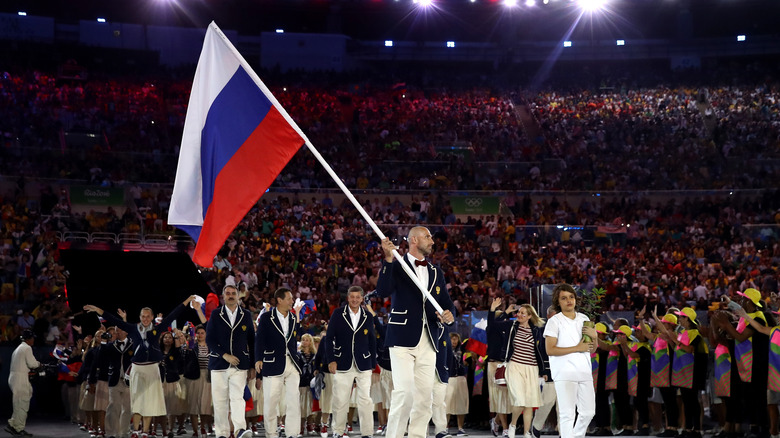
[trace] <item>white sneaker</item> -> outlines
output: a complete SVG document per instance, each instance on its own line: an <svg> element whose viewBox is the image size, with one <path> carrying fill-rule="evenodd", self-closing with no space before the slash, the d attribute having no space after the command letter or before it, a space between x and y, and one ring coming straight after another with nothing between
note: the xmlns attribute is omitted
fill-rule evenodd
<svg viewBox="0 0 780 438"><path fill-rule="evenodd" d="M515 438L515 436L516 426L512 425L508 427L508 431L507 434L508 438Z"/></svg>

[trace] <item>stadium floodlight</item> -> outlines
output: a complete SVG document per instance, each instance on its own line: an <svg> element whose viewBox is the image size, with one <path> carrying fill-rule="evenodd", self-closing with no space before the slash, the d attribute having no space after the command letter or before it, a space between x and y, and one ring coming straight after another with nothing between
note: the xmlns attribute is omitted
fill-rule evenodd
<svg viewBox="0 0 780 438"><path fill-rule="evenodd" d="M535 0L526 0L525 3L525 4L527 7L531 7L535 6L536 2Z"/></svg>
<svg viewBox="0 0 780 438"><path fill-rule="evenodd" d="M737 41L739 42L743 42L746 41L746 36L744 35L738 35L737 37Z"/></svg>
<svg viewBox="0 0 780 438"><path fill-rule="evenodd" d="M384 45L386 47L393 47L393 41L391 40L385 40Z"/></svg>
<svg viewBox="0 0 780 438"><path fill-rule="evenodd" d="M616 43L617 46L624 46L625 44L625 40L619 39L621 40L617 40Z"/></svg>
<svg viewBox="0 0 780 438"><path fill-rule="evenodd" d="M581 9L586 12L596 12L604 8L606 4L606 0L578 0L578 4Z"/></svg>
<svg viewBox="0 0 780 438"><path fill-rule="evenodd" d="M19 11L18 14L20 16L27 16L27 13L23 11Z"/></svg>
<svg viewBox="0 0 780 438"><path fill-rule="evenodd" d="M543 4L545 4L545 5L549 3L549 0L543 0Z"/></svg>
<svg viewBox="0 0 780 438"><path fill-rule="evenodd" d="M446 47L450 48L454 48L455 46L455 42L453 41L447 41L446 43Z"/></svg>
<svg viewBox="0 0 780 438"><path fill-rule="evenodd" d="M504 0L504 6L509 8L516 7L518 3L518 0Z"/></svg>
<svg viewBox="0 0 780 438"><path fill-rule="evenodd" d="M564 41L563 43L563 47L570 47L572 46L572 42L570 41Z"/></svg>
<svg viewBox="0 0 780 438"><path fill-rule="evenodd" d="M275 33L279 34L283 34L284 32L284 30L280 28L276 28L278 29L275 29Z"/></svg>
<svg viewBox="0 0 780 438"><path fill-rule="evenodd" d="M471 3L475 3L477 1L475 0L470 0Z"/></svg>
<svg viewBox="0 0 780 438"><path fill-rule="evenodd" d="M421 7L425 8L429 7L433 5L433 0L414 0L414 3L418 4Z"/></svg>
<svg viewBox="0 0 780 438"><path fill-rule="evenodd" d="M97 17L97 22L102 23L106 23L106 19L101 17L99 17L98 19Z"/></svg>

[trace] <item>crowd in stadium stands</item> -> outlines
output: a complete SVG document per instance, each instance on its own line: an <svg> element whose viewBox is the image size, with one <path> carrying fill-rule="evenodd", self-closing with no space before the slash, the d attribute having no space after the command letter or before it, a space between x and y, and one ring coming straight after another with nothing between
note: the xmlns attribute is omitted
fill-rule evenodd
<svg viewBox="0 0 780 438"><path fill-rule="evenodd" d="M775 190L755 201L707 200L655 205L643 200L606 200L574 206L554 200L532 203L530 196L516 202L514 219L489 216L462 222L455 218L446 200L424 197L406 205L389 197L365 201L365 208L377 222L395 236L405 236L412 224L431 223L436 241L435 262L445 270L449 289L460 313L487 309L490 297L506 294L526 302L530 287L564 281L590 289L598 285L608 290L606 308L637 311L646 305L662 308L686 302L702 310L719 297L752 287L768 294L777 291L780 250L777 226L754 227L750 224L780 224L779 196ZM261 200L234 231L212 270L204 270L204 277L216 292L228 281L249 292L245 303L256 311L259 302L273 302L272 293L279 286L291 287L303 299L314 299L318 310L303 323L315 328L339 305L351 284L373 291L382 257L378 242L351 205L333 205L331 198L313 201L280 197ZM25 312L32 312L39 342L52 342L68 331L62 288L66 278L58 259L56 232L78 228L95 231L110 224L127 229L137 226L140 218L127 212L121 219L115 212L98 221L93 214L56 217L27 211L23 204L6 201L2 209L3 237L2 304L5 315L0 320L2 342L13 341L24 327ZM610 225L617 221L627 225L626 234L590 234L578 228L560 234L556 224ZM382 302L374 302L380 315L388 310Z"/></svg>
<svg viewBox="0 0 780 438"><path fill-rule="evenodd" d="M468 90L420 89L399 82L396 87L371 85L328 87L310 85L273 90L286 109L351 187L378 189L388 188L602 190L759 188L780 176L777 163L780 110L777 91L769 86L664 87L528 92L523 94L484 88ZM4 174L81 180L104 185L124 185L127 181L169 183L174 179L178 148L186 112L190 81L92 78L83 82L58 80L56 76L31 70L16 74L6 73L0 80L0 128L5 146L0 157L0 170ZM276 183L290 188L336 187L307 150L301 150ZM439 161L434 164L396 165L400 162Z"/></svg>
<svg viewBox="0 0 780 438"><path fill-rule="evenodd" d="M495 297L508 297L507 302L527 303L532 287L564 282L586 289L606 288L605 310L664 314L670 307L712 310L715 302L751 288L758 289L772 310L778 310L780 263L780 107L778 91L772 87L737 85L702 87L620 87L598 90L561 90L519 94L488 89L463 91L422 89L400 84L381 87L374 85L273 87L278 99L351 188L377 190L361 197L365 208L378 224L400 243L413 224L429 224L436 243L432 260L443 269L459 317L474 310L487 311ZM75 346L83 336L71 323L75 309L68 308L64 287L68 275L59 260L58 233L73 231L137 232L142 229L164 231L171 191L140 183L172 183L191 83L181 80L101 79L98 74L83 82L63 81L48 73L27 71L0 77L0 174L17 177L16 191L3 195L0 211L0 344L14 345L25 328L36 333L35 344ZM290 192L266 194L237 227L211 268L201 272L212 290L219 294L225 284L236 284L245 306L257 314L278 287L289 287L301 300L313 300L317 307L302 320L304 331L319 336L332 311L343 303L350 285L374 291L383 255L376 238L352 206L329 199L304 199L292 194L295 190L334 186L310 153L302 149L274 183ZM29 203L25 182L36 177L111 186L127 186L135 208L74 213L58 182L44 188L37 202ZM457 218L443 192L453 190L501 190L512 215ZM724 189L764 189L753 196L702 197L653 202L639 193L644 190ZM564 193L559 198L534 198L533 190L625 190L639 194L620 198L601 196L571 206ZM380 191L389 189L419 189L409 203ZM375 297L370 301L380 318L388 313L387 303Z"/></svg>

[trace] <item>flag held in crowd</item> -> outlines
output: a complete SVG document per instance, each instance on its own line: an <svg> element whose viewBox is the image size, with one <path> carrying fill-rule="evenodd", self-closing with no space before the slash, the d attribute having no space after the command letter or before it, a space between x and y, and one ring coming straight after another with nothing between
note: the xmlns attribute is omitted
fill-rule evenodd
<svg viewBox="0 0 780 438"><path fill-rule="evenodd" d="M213 265L213 259L231 232L262 195L305 141L305 136L243 58L213 21L208 27L195 76L188 106L168 222L187 232L197 243L192 260L199 265L209 267Z"/></svg>
<svg viewBox="0 0 780 438"><path fill-rule="evenodd" d="M473 328L469 338L466 342L464 349L467 351L471 351L479 356L485 356L487 353L487 336L486 332L487 322L483 317Z"/></svg>

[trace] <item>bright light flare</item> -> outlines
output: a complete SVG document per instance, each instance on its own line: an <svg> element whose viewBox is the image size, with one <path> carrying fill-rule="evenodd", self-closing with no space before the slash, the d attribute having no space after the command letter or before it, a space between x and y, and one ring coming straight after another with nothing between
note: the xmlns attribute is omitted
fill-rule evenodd
<svg viewBox="0 0 780 438"><path fill-rule="evenodd" d="M737 37L737 41L739 42L743 42L746 41L746 36L744 35L738 35Z"/></svg>
<svg viewBox="0 0 780 438"><path fill-rule="evenodd" d="M578 0L578 4L581 9L586 12L596 12L602 10L606 6L607 0Z"/></svg>
<svg viewBox="0 0 780 438"><path fill-rule="evenodd" d="M525 3L525 4L527 7L531 7L535 6L536 2L535 0L526 0Z"/></svg>
<svg viewBox="0 0 780 438"><path fill-rule="evenodd" d="M433 0L413 0L413 3L418 5L419 7L426 8L431 7L433 4Z"/></svg>
<svg viewBox="0 0 780 438"><path fill-rule="evenodd" d="M504 6L508 8L512 8L517 6L518 4L518 0L504 0Z"/></svg>

